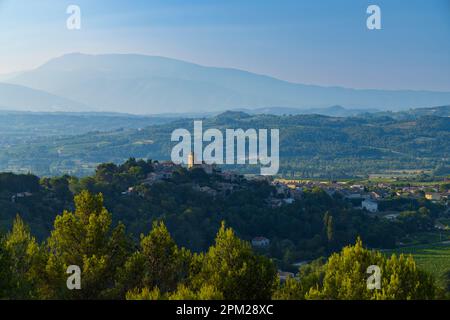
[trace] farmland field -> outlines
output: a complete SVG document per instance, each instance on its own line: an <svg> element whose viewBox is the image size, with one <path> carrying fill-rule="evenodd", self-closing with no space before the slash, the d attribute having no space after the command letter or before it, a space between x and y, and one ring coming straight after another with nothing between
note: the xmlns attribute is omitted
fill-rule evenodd
<svg viewBox="0 0 450 320"><path fill-rule="evenodd" d="M384 252L389 255L393 253L400 254L412 254L418 266L422 269L432 274L441 286L446 286L446 273L450 272L450 242L427 245L421 245L386 251Z"/></svg>

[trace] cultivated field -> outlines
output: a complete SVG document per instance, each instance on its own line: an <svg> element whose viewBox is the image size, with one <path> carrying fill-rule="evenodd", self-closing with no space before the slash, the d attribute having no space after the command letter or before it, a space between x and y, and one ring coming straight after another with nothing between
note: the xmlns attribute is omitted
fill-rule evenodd
<svg viewBox="0 0 450 320"><path fill-rule="evenodd" d="M401 248L384 252L389 255L393 253L400 254L402 253L407 254L412 254L418 266L424 270L427 271L433 275L441 286L445 286L447 279L446 273L450 273L450 242L447 242L439 244L423 245Z"/></svg>

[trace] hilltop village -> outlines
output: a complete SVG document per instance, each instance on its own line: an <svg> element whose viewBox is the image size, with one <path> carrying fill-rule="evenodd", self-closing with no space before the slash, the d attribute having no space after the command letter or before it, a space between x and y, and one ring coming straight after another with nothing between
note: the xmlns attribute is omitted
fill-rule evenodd
<svg viewBox="0 0 450 320"><path fill-rule="evenodd" d="M282 179L270 176L252 175L244 175L231 170L224 170L214 165L204 164L195 164L195 156L191 152L186 166L177 165L169 161L154 163L153 169L141 183L150 186L162 181L170 180L179 169L185 167L190 171L200 171L207 175L216 177L213 184L210 180L204 183L192 182L192 189L213 197L227 196L242 188L243 181L254 181L265 182L273 187L273 191L265 200L265 205L272 208L276 208L292 204L301 199L305 190L317 188L322 190L331 197L337 196L346 200L351 207L362 210L368 215L375 216L392 221L396 221L409 201L429 201L444 208L445 214L449 214L450 179L439 183L397 183L369 181L362 183L354 183L347 181L330 181L296 180ZM269 239L262 237L256 237L252 243L257 247L263 247L269 244ZM450 226L437 220L434 227L438 229L447 230ZM134 186L130 186L127 190L123 191L121 195L129 195L137 192Z"/></svg>

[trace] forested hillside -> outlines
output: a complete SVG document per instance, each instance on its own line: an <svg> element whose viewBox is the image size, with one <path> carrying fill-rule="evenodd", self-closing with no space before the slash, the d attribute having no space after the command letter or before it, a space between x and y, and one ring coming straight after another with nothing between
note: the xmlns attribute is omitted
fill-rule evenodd
<svg viewBox="0 0 450 320"><path fill-rule="evenodd" d="M394 200L390 206L403 204L410 214L403 220L393 223L375 216L369 216L339 194L331 196L319 188L305 189L300 199L292 203L279 206L271 206L271 200L282 197L273 186L266 181L253 181L242 178L232 183L218 174L207 174L201 169L188 170L182 167L175 167L171 177L151 183L147 177L153 173L156 162L131 159L119 166L110 163L100 165L93 176L82 178L67 176L40 179L32 175L0 174L0 223L3 230L9 229L17 213L30 225L34 235L41 240L48 236L55 216L63 211L74 209L73 196L84 190L102 194L106 208L110 211L114 222L122 221L135 239L148 231L154 221L163 219L177 243L195 251L205 250L212 242L221 221L226 221L245 241L261 235L272 240L265 253L285 264L289 265L297 261L313 259L330 253L354 241L358 235L371 247L384 248L394 248L397 242L405 235L423 230L419 225L428 225L443 212L443 208L429 201L421 200ZM414 210L425 214L413 214Z"/></svg>
<svg viewBox="0 0 450 320"><path fill-rule="evenodd" d="M204 252L196 253L179 246L172 238L164 223L155 221L150 232L141 235L139 242L133 242L128 235L123 224L113 224L110 213L103 205L102 194L94 195L84 191L75 197L74 211L65 211L55 218L51 234L46 241L40 243L32 236L28 227L20 217L16 218L10 232L0 238L0 299L92 299L171 300L222 299L231 300L308 299L429 299L444 298L446 293L437 287L433 278L418 268L411 257L399 256L386 257L379 252L365 249L359 238L354 246L346 246L341 252L333 254L328 260L317 260L300 268L299 277L289 276L283 284L278 277L274 261L254 251L248 242L240 240L231 229L222 224L217 233L213 244ZM369 290L366 285L367 269L370 265L377 265L382 271L382 287L378 290ZM71 280L67 275L73 267L78 268L81 284L78 290L68 290Z"/></svg>
<svg viewBox="0 0 450 320"><path fill-rule="evenodd" d="M387 116L369 117L353 117L343 118L312 115L279 116L267 115L250 115L239 112L227 112L215 117L204 119L204 130L211 127L223 130L227 128L255 128L280 129L280 155L281 165L280 174L290 177L318 177L330 179L352 177L396 170L410 170L434 172L444 175L449 173L450 127L450 118L428 115L399 120ZM178 128L192 129L193 119L183 119L160 125L153 125L139 129L130 128L104 132L93 132L72 136L37 137L31 142L3 144L0 156L0 171L31 172L41 175L60 175L66 173L77 175L90 175L99 163L106 162L121 163L130 157L164 160L169 160L173 144L170 138L172 131ZM260 169L256 167L240 168L243 173L253 173Z"/></svg>

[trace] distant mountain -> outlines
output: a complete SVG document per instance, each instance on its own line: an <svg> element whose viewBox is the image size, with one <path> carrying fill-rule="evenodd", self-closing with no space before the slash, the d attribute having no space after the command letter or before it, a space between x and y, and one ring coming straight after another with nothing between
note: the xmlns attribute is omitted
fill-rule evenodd
<svg viewBox="0 0 450 320"><path fill-rule="evenodd" d="M22 86L3 83L0 83L0 110L36 111L86 111L90 110L84 104L65 98L39 90L29 88Z"/></svg>
<svg viewBox="0 0 450 320"><path fill-rule="evenodd" d="M341 106L332 106L325 108L302 109L296 108L292 108L276 107L268 108L246 109L240 109L236 110L245 112L249 114L260 114L283 115L300 115L313 114L340 117L357 116L366 113L375 113L381 111L377 109L348 109Z"/></svg>
<svg viewBox="0 0 450 320"><path fill-rule="evenodd" d="M51 60L35 70L22 73L11 78L9 82L41 90L85 104L99 111L106 111L136 113L140 114L202 112L214 112L240 108L250 109L282 106L286 108L308 109L325 108L334 105L342 105L350 108L367 109L396 110L433 105L450 104L450 92L409 91L359 90L336 87L324 87L292 83L261 75L234 69L207 67L182 61L162 57L127 54L121 55L115 54L101 55L70 54Z"/></svg>

